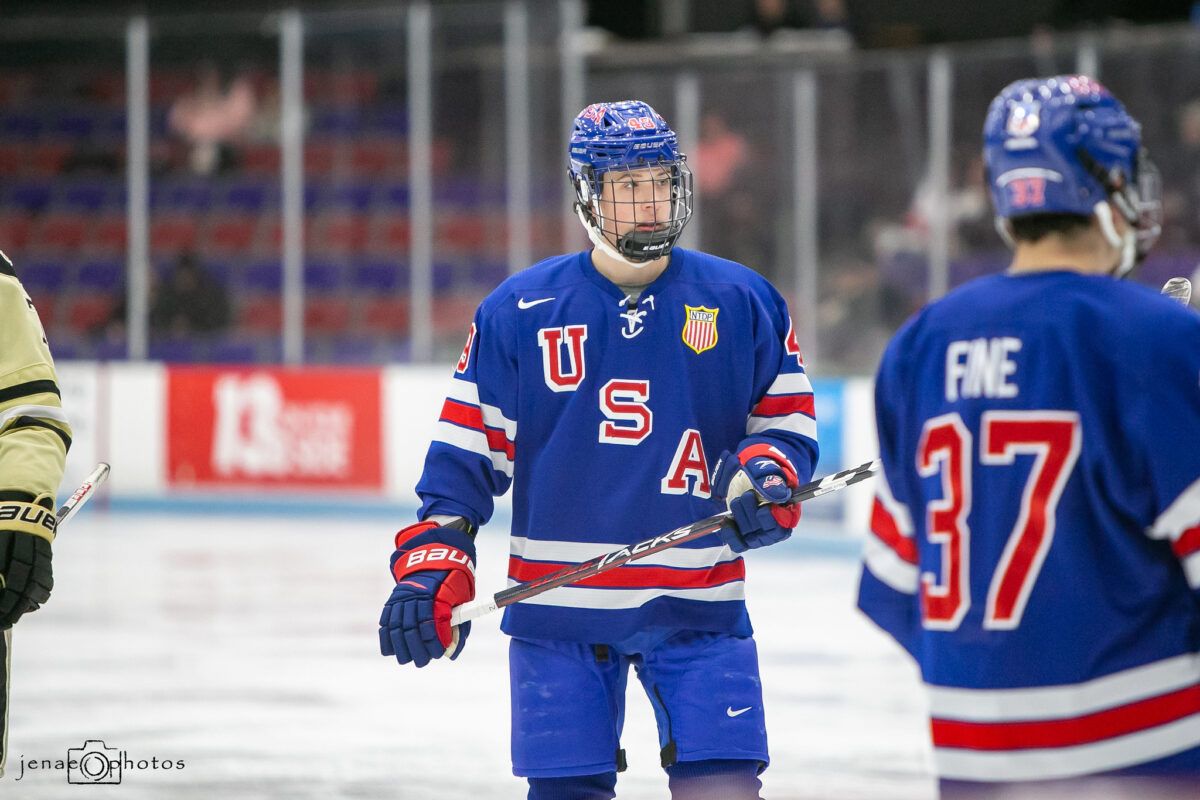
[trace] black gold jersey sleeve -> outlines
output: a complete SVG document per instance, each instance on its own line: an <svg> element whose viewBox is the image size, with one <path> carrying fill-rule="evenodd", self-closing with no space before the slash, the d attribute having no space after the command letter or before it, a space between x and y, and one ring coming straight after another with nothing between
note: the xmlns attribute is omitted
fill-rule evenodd
<svg viewBox="0 0 1200 800"><path fill-rule="evenodd" d="M66 454L71 444L71 428L62 409L56 373L45 334L36 310L21 284L11 261L0 252L0 497L27 494L36 497L55 495L62 478Z"/></svg>

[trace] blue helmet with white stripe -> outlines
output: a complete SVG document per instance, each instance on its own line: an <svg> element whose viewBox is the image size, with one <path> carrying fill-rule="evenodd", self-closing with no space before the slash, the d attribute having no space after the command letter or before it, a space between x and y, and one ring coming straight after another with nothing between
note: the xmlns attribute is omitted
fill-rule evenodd
<svg viewBox="0 0 1200 800"><path fill-rule="evenodd" d="M1158 174L1142 149L1140 125L1102 84L1081 74L1018 81L1006 86L991 103L984 126L984 157L999 230L1010 240L1005 220L1028 215L1048 214L1095 215L1106 238L1123 252L1119 272L1127 272L1158 238L1161 205ZM1128 235L1118 236L1112 221L1113 213L1119 213L1129 225Z"/></svg>
<svg viewBox="0 0 1200 800"><path fill-rule="evenodd" d="M643 266L647 262L669 254L691 216L693 208L692 176L684 154L679 151L676 134L653 108L640 100L590 104L576 117L569 145L569 173L576 196L575 209L594 244L613 256L633 266ZM601 206L606 176L614 173L629 185L654 184L659 194L650 196L656 208L654 218L646 217L645 204L628 201L607 201L606 208ZM659 217L656 207L660 205L670 209Z"/></svg>

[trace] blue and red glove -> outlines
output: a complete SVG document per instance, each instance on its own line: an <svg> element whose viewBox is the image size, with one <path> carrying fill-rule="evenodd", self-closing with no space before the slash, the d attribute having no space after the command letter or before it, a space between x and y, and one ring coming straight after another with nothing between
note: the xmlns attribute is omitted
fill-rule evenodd
<svg viewBox="0 0 1200 800"><path fill-rule="evenodd" d="M776 447L763 443L755 443L744 448L735 456L728 451L723 452L714 472L712 482L714 497L725 500L732 515L732 524L720 528L717 535L736 553L780 542L789 537L801 516L800 503L788 503L792 492L799 484L797 472L785 454Z"/></svg>
<svg viewBox="0 0 1200 800"><path fill-rule="evenodd" d="M435 522L421 522L405 528L396 534L396 549L391 558L391 571L397 583L382 612L379 622L380 649L383 656L394 655L400 664L412 662L419 668L446 654L453 660L460 653L470 632L470 622L452 628L450 621L452 608L475 598L474 573L476 554L473 538L465 532L454 528L440 526Z"/></svg>

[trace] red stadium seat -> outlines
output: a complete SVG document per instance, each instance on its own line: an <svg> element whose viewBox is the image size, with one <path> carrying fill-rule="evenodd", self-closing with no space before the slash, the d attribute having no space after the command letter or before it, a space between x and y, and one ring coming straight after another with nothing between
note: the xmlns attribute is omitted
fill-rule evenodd
<svg viewBox="0 0 1200 800"><path fill-rule="evenodd" d="M278 175L280 171L280 148L276 145L248 145L241 150L241 167L245 172L258 175Z"/></svg>
<svg viewBox="0 0 1200 800"><path fill-rule="evenodd" d="M377 221L375 227L372 249L378 252L383 252L392 255L402 255L408 252L411 242L411 227L409 219L405 217L391 217Z"/></svg>
<svg viewBox="0 0 1200 800"><path fill-rule="evenodd" d="M159 253L176 253L194 249L197 239L197 225L193 218L185 216L167 216L154 219L151 224L150 237L151 249Z"/></svg>
<svg viewBox="0 0 1200 800"><path fill-rule="evenodd" d="M351 154L351 167L355 176L372 177L401 173L405 171L407 155L404 146L399 146L395 140L373 139L353 142Z"/></svg>
<svg viewBox="0 0 1200 800"><path fill-rule="evenodd" d="M250 250L254 242L258 224L257 218L250 216L221 216L210 223L206 238L206 244L217 250L229 253L246 253Z"/></svg>
<svg viewBox="0 0 1200 800"><path fill-rule="evenodd" d="M369 238L369 224L366 216L355 214L334 214L322 218L315 227L316 239L313 247L320 251L326 251L359 253L366 249Z"/></svg>
<svg viewBox="0 0 1200 800"><path fill-rule="evenodd" d="M486 224L484 219L480 216L472 214L460 214L452 216L447 216L436 224L436 242L438 247L464 251L478 251L482 249L486 238Z"/></svg>
<svg viewBox="0 0 1200 800"><path fill-rule="evenodd" d="M56 299L54 295L44 293L34 294L30 293L30 298L34 305L40 319L43 327L46 331L50 331L54 326L56 319Z"/></svg>
<svg viewBox="0 0 1200 800"><path fill-rule="evenodd" d="M410 306L408 297L398 297L372 300L367 302L364 313L365 325L369 332L388 335L405 334L409 333L410 319Z"/></svg>
<svg viewBox="0 0 1200 800"><path fill-rule="evenodd" d="M38 227L35 241L39 248L54 250L78 250L82 245L88 233L87 219L79 214L60 212L48 214Z"/></svg>
<svg viewBox="0 0 1200 800"><path fill-rule="evenodd" d="M30 165L34 172L43 175L56 175L62 172L65 163L72 150L71 146L63 143L44 143L35 146L30 154Z"/></svg>
<svg viewBox="0 0 1200 800"><path fill-rule="evenodd" d="M67 323L72 332L82 334L91 331L109 320L115 304L115 298L107 295L89 295L75 297L69 301L66 313Z"/></svg>
<svg viewBox="0 0 1200 800"><path fill-rule="evenodd" d="M336 333L343 332L349 327L350 317L350 310L348 302L338 299L314 298L307 301L305 312L305 330L317 333Z"/></svg>
<svg viewBox="0 0 1200 800"><path fill-rule="evenodd" d="M272 333L279 334L282 330L282 308L280 299L275 297L267 297L250 300L242 304L238 310L237 316L239 329L243 332L256 333Z"/></svg>
<svg viewBox="0 0 1200 800"><path fill-rule="evenodd" d="M125 252L127 244L127 221L124 215L109 214L101 217L93 228L89 241L89 247L99 255L113 255Z"/></svg>
<svg viewBox="0 0 1200 800"><path fill-rule="evenodd" d="M18 253L25 249L30 241L33 225L31 217L18 211L10 211L0 215L0 250Z"/></svg>

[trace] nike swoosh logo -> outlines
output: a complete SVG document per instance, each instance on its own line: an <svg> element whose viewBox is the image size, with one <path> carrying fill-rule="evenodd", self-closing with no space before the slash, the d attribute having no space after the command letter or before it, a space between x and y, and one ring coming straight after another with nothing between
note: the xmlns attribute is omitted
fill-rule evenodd
<svg viewBox="0 0 1200 800"><path fill-rule="evenodd" d="M746 707L735 711L731 707L727 707L727 716L731 717L736 717L750 710L753 707Z"/></svg>
<svg viewBox="0 0 1200 800"><path fill-rule="evenodd" d="M523 298L519 299L517 304L519 309L523 310L528 309L540 304L554 300L556 297L550 297L531 301L527 301Z"/></svg>

